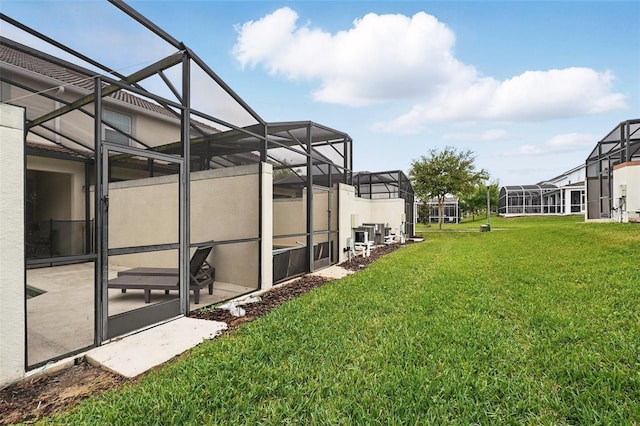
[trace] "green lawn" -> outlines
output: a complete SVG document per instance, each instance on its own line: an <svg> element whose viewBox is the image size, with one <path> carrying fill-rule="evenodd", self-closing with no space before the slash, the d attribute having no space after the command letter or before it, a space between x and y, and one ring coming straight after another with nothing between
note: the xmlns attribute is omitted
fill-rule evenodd
<svg viewBox="0 0 640 426"><path fill-rule="evenodd" d="M143 378L138 384L88 400L77 409L51 422L69 424L306 424L419 424L640 424L640 225L586 224L578 217L492 220L493 232L425 232L425 242L409 245L375 262L367 269L340 281L336 281L282 306L269 315L242 327L236 333L200 345L183 358ZM486 218L468 226L477 229Z"/></svg>

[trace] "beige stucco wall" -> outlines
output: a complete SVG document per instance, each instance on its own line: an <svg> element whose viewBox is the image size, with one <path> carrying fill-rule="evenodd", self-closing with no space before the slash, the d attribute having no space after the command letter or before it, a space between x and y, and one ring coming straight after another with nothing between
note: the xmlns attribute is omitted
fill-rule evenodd
<svg viewBox="0 0 640 426"><path fill-rule="evenodd" d="M352 237L352 217L356 222L355 227L365 223L388 223L395 233L400 232L404 210L404 199L365 199L356 197L355 188L349 185L339 184L332 194L331 199L332 221L332 229L338 229L338 242L337 251L339 258L338 262L347 260L348 256L343 250L346 246L348 237ZM274 199L273 204L273 235L286 235L306 232L306 194L303 198L291 199ZM314 230L328 230L327 211L329 200L327 192L315 190L314 195ZM300 237L278 238L274 244L295 246ZM314 235L315 242L327 241L326 235Z"/></svg>
<svg viewBox="0 0 640 426"><path fill-rule="evenodd" d="M393 232L399 232L401 228L404 211L404 199L375 199L373 200L356 197L355 188L352 186L341 184L339 186L339 202L340 209L339 226L339 250L340 262L347 260L348 254L343 251L347 244L347 238L353 237L352 222L354 226L359 226L364 223L388 223Z"/></svg>
<svg viewBox="0 0 640 426"><path fill-rule="evenodd" d="M307 202L306 191L304 191L302 198L282 198L273 200L273 235L280 235L303 234L307 233L306 226L306 204ZM338 217L338 207L337 203L338 197L335 190L330 193L324 190L320 190L316 188L314 191L313 208L313 231L323 231L329 229L329 224L327 210L331 208L331 229L337 229ZM300 241L302 237L277 238L276 245L296 245L296 241ZM326 241L326 237L323 237L315 241ZM307 243L303 239L302 243Z"/></svg>
<svg viewBox="0 0 640 426"><path fill-rule="evenodd" d="M151 111L134 108L129 104L106 96L103 100L103 108L132 116L132 135L150 146L155 146L179 141L181 127L177 118L161 114ZM72 86L59 87L60 82L43 76L11 65L5 64L2 72L15 81L39 91L45 91L69 102L74 101L89 93ZM74 111L51 121L51 125L85 143L93 145L94 133L93 118L78 111ZM14 99L20 99L20 103L29 110L40 111L44 114L62 106L54 101L37 96L30 96L31 92L12 86L9 93L2 95ZM94 106L92 102L82 108L93 115ZM47 142L32 133L29 141ZM135 147L142 147L132 140L131 145Z"/></svg>
<svg viewBox="0 0 640 426"><path fill-rule="evenodd" d="M216 269L216 279L219 281L257 287L259 260L258 254L260 241L233 243L223 243L236 240L257 238L259 233L259 164L216 170L209 170L191 173L190 199L191 243L214 241L222 243L216 246L209 260ZM160 177L113 183L109 184L109 248L155 244L178 243L178 183L177 176ZM125 267L148 266L176 267L178 254L173 250L140 255L115 257L109 261ZM266 180L269 180L270 174L266 173Z"/></svg>
<svg viewBox="0 0 640 426"><path fill-rule="evenodd" d="M0 103L0 167L0 385L19 379L25 374L25 341L24 240L24 146L23 141L24 109Z"/></svg>
<svg viewBox="0 0 640 426"><path fill-rule="evenodd" d="M612 219L617 221L626 222L640 222L640 189L640 161L621 163L614 167L612 191L613 206L615 209ZM625 195L623 191L624 187L627 190Z"/></svg>
<svg viewBox="0 0 640 426"><path fill-rule="evenodd" d="M313 198L313 230L316 231L329 230L329 221L328 210L334 207L332 214L337 213L337 206L330 206L330 192L324 190L314 189Z"/></svg>
<svg viewBox="0 0 640 426"><path fill-rule="evenodd" d="M221 241L255 238L259 236L259 183L259 165L252 165L216 170L210 170L193 173L191 180L191 242L212 240ZM216 279L220 281L258 287L259 255L259 241L235 244L226 244L215 246L212 263L216 268Z"/></svg>
<svg viewBox="0 0 640 426"><path fill-rule="evenodd" d="M306 233L306 195L302 198L273 199L273 221L272 228L274 236L283 235L302 234ZM292 246L296 244L296 240L300 241L302 237L289 237L285 238L278 238L275 243L277 245L290 245ZM304 240L300 242L306 243Z"/></svg>
<svg viewBox="0 0 640 426"><path fill-rule="evenodd" d="M178 181L176 176L161 177L119 182L109 184L108 236L109 240L109 248L117 248L142 245L177 243L179 227L178 218ZM129 267L124 257L119 263ZM169 260L163 260L164 264Z"/></svg>
<svg viewBox="0 0 640 426"><path fill-rule="evenodd" d="M43 157L27 156L27 169L66 175L70 182L70 204L64 207L64 211L60 211L56 217L50 217L55 220L84 220L85 199L84 188L85 183L84 176L84 163ZM63 217L65 212L69 213L68 217Z"/></svg>

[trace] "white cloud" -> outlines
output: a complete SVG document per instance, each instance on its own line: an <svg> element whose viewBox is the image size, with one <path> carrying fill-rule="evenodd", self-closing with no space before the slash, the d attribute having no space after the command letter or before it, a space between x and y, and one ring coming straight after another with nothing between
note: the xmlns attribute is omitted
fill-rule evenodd
<svg viewBox="0 0 640 426"><path fill-rule="evenodd" d="M585 152L595 144L598 139L592 135L579 133L569 133L554 136L543 143L539 145L523 145L514 150L507 151L503 155L510 156L552 155L581 151Z"/></svg>
<svg viewBox="0 0 640 426"><path fill-rule="evenodd" d="M259 19L235 26L238 34L234 55L243 67L263 66L269 73L294 79L319 80L319 87L313 93L314 99L320 102L359 106L392 101L410 101L415 104L397 118L375 124L375 130L408 133L419 132L426 123L440 121L471 121L476 120L533 121L591 115L626 108L625 95L613 92L613 72L578 67L525 72L503 81L481 76L475 67L463 63L454 56L455 34L446 25L427 13L420 12L410 17L398 14L380 15L371 13L354 21L350 29L333 34L308 25L298 26L298 14L287 6Z"/></svg>
<svg viewBox="0 0 640 426"><path fill-rule="evenodd" d="M588 134L576 133L569 133L567 134L557 135L548 140L545 144L545 146L554 152L558 153L561 152L570 152L583 150L591 148L595 145L598 140L596 136Z"/></svg>
<svg viewBox="0 0 640 426"><path fill-rule="evenodd" d="M453 32L431 15L421 12L409 17L402 15L378 15L371 13L354 21L351 29L333 34L307 26L299 27L295 24L299 16L290 8L282 8L256 21L250 21L235 27L239 34L233 53L243 67L262 65L272 74L285 76L291 79L320 79L320 88L313 93L314 99L322 102L352 105L364 105L391 100L434 96L439 91L439 87L472 80L476 74L474 69L461 63L453 57L452 50L456 40Z"/></svg>
<svg viewBox="0 0 640 426"><path fill-rule="evenodd" d="M505 152L505 156L521 156L540 155L544 152L541 147L542 146L526 144L528 145L521 145L518 149Z"/></svg>
<svg viewBox="0 0 640 426"><path fill-rule="evenodd" d="M510 121L535 121L591 115L626 108L625 96L612 91L613 74L609 71L600 72L587 68L567 68L560 70L538 71L529 71L503 82L490 78L479 79L472 84L446 88L436 96L416 105L407 113L387 123L381 123L378 128L393 131L401 131L405 129L419 128L428 122L439 121L493 120Z"/></svg>

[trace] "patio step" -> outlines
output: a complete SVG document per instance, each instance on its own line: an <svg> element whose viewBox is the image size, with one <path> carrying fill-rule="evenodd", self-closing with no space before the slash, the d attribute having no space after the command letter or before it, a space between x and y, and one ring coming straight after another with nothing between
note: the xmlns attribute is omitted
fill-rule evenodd
<svg viewBox="0 0 640 426"><path fill-rule="evenodd" d="M91 350L86 355L86 359L91 363L128 378L135 377L167 361L206 340L213 339L226 329L226 324L221 322L182 317L177 319L122 338Z"/></svg>

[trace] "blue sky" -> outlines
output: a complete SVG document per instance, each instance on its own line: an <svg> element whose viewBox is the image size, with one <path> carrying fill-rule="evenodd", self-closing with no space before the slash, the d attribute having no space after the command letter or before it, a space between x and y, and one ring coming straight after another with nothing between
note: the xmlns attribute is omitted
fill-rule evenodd
<svg viewBox="0 0 640 426"><path fill-rule="evenodd" d="M409 170L411 161L433 149L448 146L475 152L477 166L485 169L502 184L535 184L583 163L594 144L622 120L640 117L640 2L590 1L349 1L131 1L127 3L194 51L267 121L311 120L348 133L354 140L354 170L359 171ZM87 54L102 46L102 62L125 69L156 60L169 53L156 49L152 40L130 32L131 24L126 17L105 2L88 1L78 2L1 0L0 11ZM3 23L2 35L13 34Z"/></svg>

